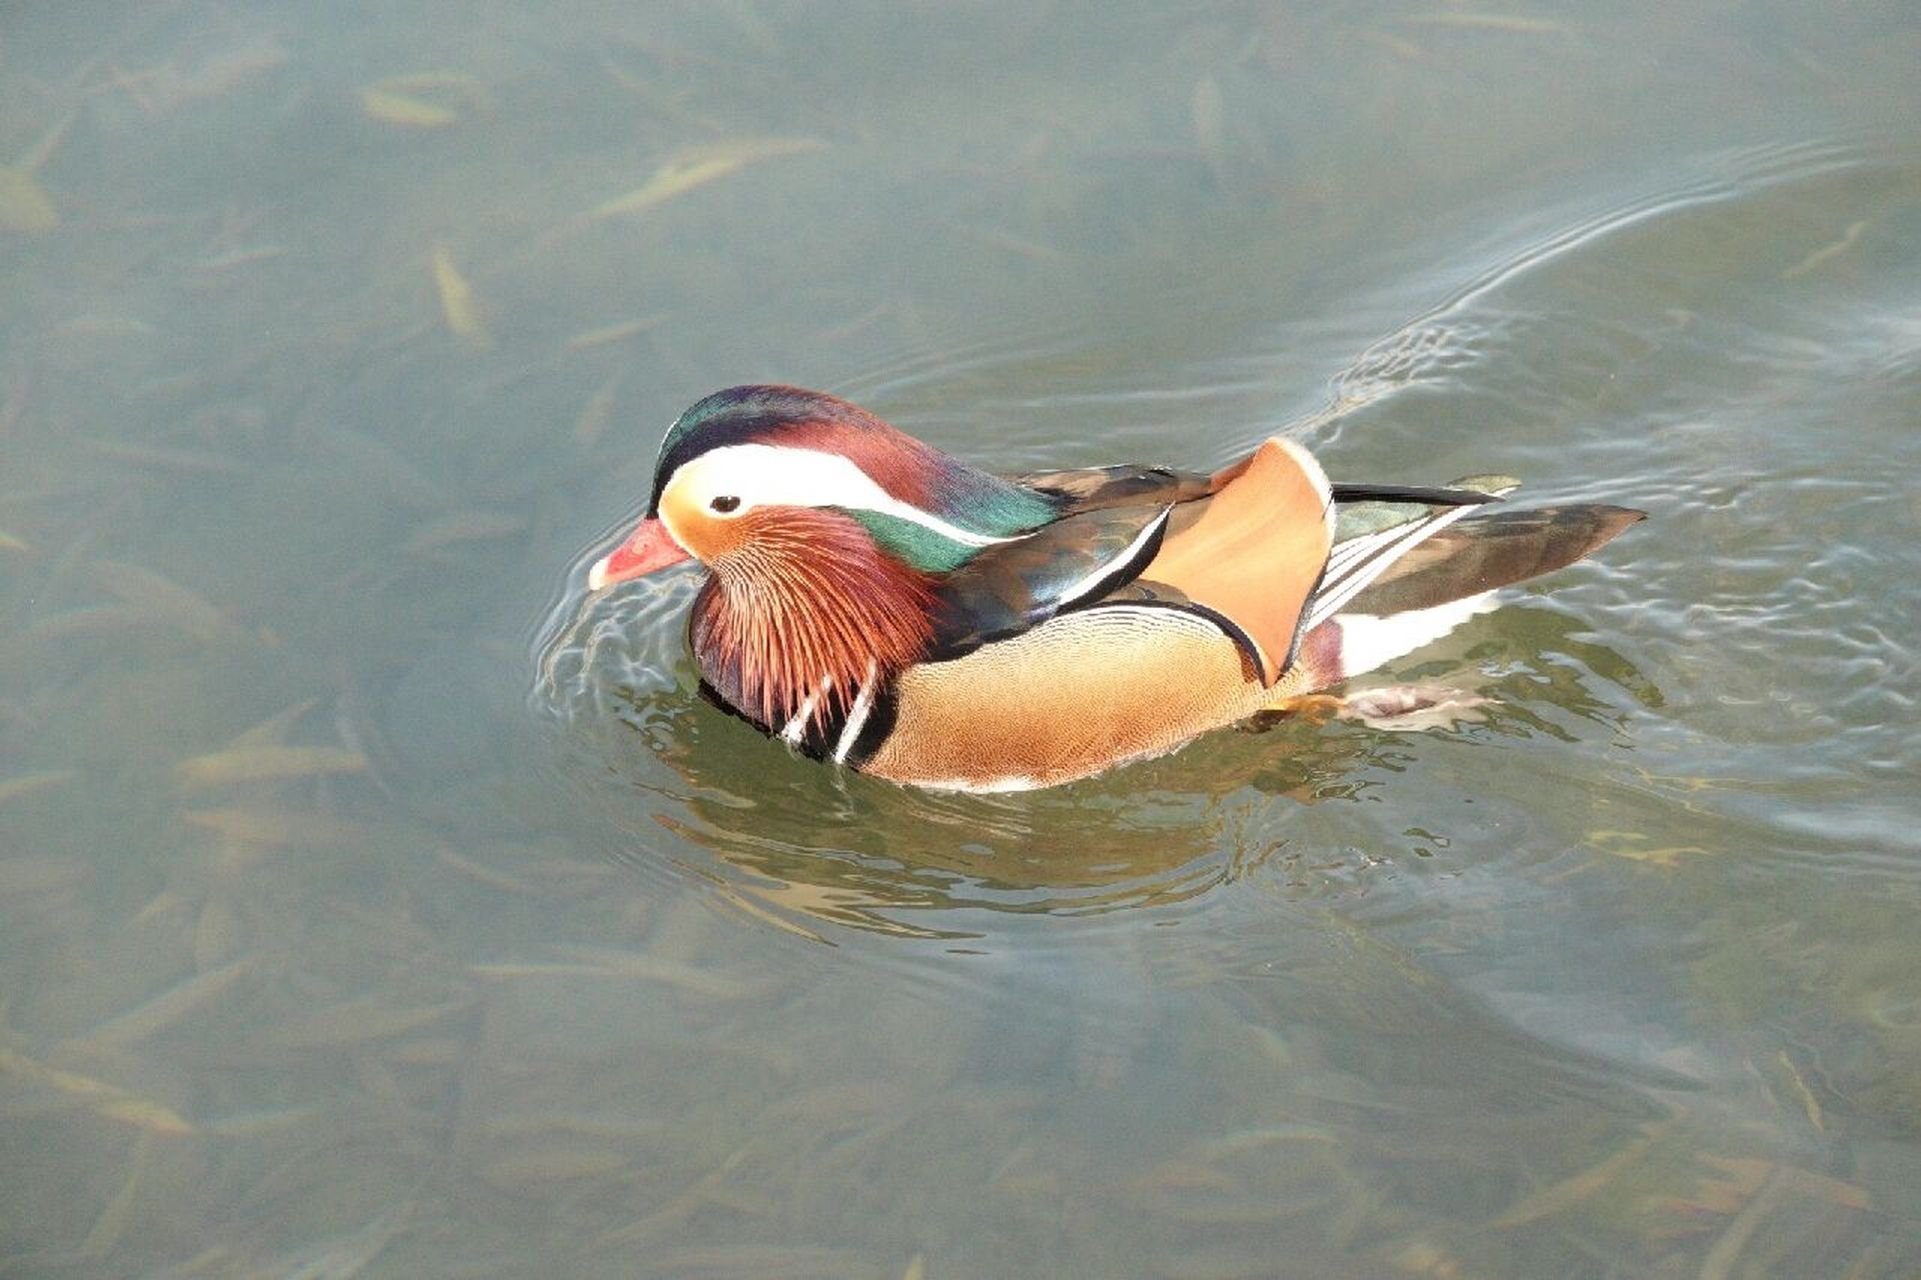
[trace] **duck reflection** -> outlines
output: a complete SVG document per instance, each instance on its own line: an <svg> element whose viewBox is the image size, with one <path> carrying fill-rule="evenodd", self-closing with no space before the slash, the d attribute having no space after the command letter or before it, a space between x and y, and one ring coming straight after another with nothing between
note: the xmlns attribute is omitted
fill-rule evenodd
<svg viewBox="0 0 1921 1280"><path fill-rule="evenodd" d="M1412 728L1518 737L1571 736L1558 722L1570 716L1619 727L1627 713L1620 696L1588 687L1597 672L1640 702L1658 706L1660 694L1624 656L1594 641L1577 620L1551 608L1523 606L1473 623L1399 673L1419 693L1456 709L1446 716L1385 715L1379 727L1342 718L1267 717L1201 740L1173 755L1130 765L1064 789L1003 794L947 793L900 787L801 757L709 703L688 663L658 634L624 647L584 614L547 646L548 691L568 720L572 745L625 785L592 787L593 800L621 835L624 857L655 864L664 856L751 915L825 941L835 925L917 937L959 939L982 936L992 923L979 913L1085 915L1186 902L1289 849L1285 806L1353 798L1388 783L1405 768ZM663 828L678 839L662 850Z"/></svg>
<svg viewBox="0 0 1921 1280"><path fill-rule="evenodd" d="M1259 832L1276 796L1303 804L1356 794L1396 744L1390 737L1348 727L1325 730L1301 722L1266 726L1261 750L1250 750L1242 735L1222 734L1173 757L1138 764L1063 791L976 795L904 789L794 756L684 688L629 695L622 719L631 732L619 766L633 784L609 801L609 816L645 848L662 827L714 857L714 866L689 865L749 912L771 911L789 928L815 921L929 937L978 937L971 912L1087 914L1181 902L1240 875L1286 846L1284 840ZM671 769L679 785L659 785L657 765Z"/></svg>

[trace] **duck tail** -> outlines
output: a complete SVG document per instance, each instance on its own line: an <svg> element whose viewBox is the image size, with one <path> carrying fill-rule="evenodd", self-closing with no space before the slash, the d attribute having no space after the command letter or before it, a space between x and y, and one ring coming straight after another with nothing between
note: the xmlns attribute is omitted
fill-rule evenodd
<svg viewBox="0 0 1921 1280"><path fill-rule="evenodd" d="M1501 509L1467 516L1433 535L1390 567L1345 605L1342 612L1382 617L1434 608L1549 573L1586 557L1646 516L1644 511L1602 504L1580 504L1520 510Z"/></svg>
<svg viewBox="0 0 1921 1280"><path fill-rule="evenodd" d="M1495 590L1556 570L1588 555L1646 516L1640 511L1598 503L1522 510L1500 510L1469 515L1427 535L1358 591L1344 597L1337 609L1315 615L1300 644L1293 678L1286 682L1286 693L1295 696L1311 693L1379 667L1449 633L1472 616L1496 608Z"/></svg>

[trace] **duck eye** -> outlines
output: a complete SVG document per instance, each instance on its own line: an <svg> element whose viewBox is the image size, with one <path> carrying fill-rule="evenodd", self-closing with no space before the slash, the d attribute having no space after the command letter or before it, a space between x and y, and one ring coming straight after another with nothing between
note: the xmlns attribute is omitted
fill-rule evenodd
<svg viewBox="0 0 1921 1280"><path fill-rule="evenodd" d="M731 513L740 507L740 498L732 495L721 495L713 498L710 503L711 509L719 513Z"/></svg>

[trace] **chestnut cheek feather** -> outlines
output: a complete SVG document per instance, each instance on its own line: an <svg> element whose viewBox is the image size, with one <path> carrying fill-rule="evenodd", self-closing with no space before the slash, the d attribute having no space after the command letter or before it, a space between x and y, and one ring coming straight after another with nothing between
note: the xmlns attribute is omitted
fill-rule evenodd
<svg viewBox="0 0 1921 1280"><path fill-rule="evenodd" d="M743 524L741 552L713 562L717 589L697 603L697 633L715 666L732 674L741 709L764 724L776 727L790 720L810 694L817 694L814 717L822 721L833 708L843 710L861 685L899 670L922 652L930 632L931 585L922 577L887 562L856 523L844 516L790 510L760 515Z"/></svg>

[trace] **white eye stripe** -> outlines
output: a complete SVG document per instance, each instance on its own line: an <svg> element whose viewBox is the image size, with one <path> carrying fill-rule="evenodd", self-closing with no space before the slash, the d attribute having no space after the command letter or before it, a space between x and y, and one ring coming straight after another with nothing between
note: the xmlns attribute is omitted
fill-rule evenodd
<svg viewBox="0 0 1921 1280"><path fill-rule="evenodd" d="M869 510L912 522L965 546L983 547L1014 540L975 533L891 496L850 460L837 454L762 444L741 444L713 449L680 466L662 495L684 493L707 512L735 517L759 506L838 507ZM716 512L712 501L723 496L737 498L740 505L725 513Z"/></svg>

